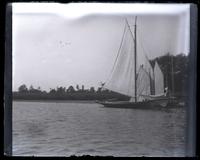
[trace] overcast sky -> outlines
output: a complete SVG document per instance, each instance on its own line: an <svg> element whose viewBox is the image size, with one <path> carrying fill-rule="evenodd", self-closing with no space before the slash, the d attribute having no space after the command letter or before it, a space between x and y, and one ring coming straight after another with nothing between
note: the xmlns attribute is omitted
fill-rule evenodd
<svg viewBox="0 0 200 160"><path fill-rule="evenodd" d="M68 4L64 5L58 4L41 4L37 3L33 4L15 4L13 6L13 90L16 90L21 84L32 85L36 87L40 86L44 90L49 91L50 88L55 88L58 86L83 85L87 88L91 86L97 87L108 78L116 56L118 51L123 32L125 22L124 20L126 17L130 25L134 25L134 19L137 14L138 18L137 24L138 46L138 59L139 63L143 62L145 53L150 58L154 58L165 54L169 52L172 54L189 53L189 5L151 5L129 4L124 5L120 4Z"/></svg>

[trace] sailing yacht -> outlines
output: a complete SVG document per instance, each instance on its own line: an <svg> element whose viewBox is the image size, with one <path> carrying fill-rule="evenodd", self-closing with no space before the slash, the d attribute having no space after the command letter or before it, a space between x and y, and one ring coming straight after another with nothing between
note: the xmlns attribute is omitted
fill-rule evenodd
<svg viewBox="0 0 200 160"><path fill-rule="evenodd" d="M103 85L104 88L130 97L130 101L96 101L106 107L123 108L148 108L167 107L169 100L167 88L164 89L164 77L159 65L156 61L153 68L148 59L145 60L144 64L140 64L138 68L137 59L137 15L135 18L134 33L133 35L129 24L126 18L125 20L125 24L122 38L121 42L111 73L111 75L107 82Z"/></svg>

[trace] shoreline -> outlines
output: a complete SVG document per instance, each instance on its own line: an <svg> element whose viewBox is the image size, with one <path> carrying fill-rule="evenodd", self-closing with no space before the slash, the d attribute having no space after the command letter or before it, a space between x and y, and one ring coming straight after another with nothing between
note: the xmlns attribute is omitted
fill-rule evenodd
<svg viewBox="0 0 200 160"><path fill-rule="evenodd" d="M58 103L96 103L96 100L29 100L25 99L27 100L23 99L13 99L12 102L42 102L49 103L47 102Z"/></svg>

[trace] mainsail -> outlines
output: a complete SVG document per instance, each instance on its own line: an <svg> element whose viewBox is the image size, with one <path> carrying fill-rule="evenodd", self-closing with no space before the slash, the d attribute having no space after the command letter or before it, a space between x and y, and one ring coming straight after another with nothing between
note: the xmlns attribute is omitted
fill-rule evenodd
<svg viewBox="0 0 200 160"><path fill-rule="evenodd" d="M134 97L135 92L135 88L134 81L135 83L134 66L134 58L135 60L134 53L134 38L131 31L130 27L126 20L125 24L124 31L122 38L122 39L116 60L112 71L110 79L107 81L104 87L115 92L116 92L132 97Z"/></svg>

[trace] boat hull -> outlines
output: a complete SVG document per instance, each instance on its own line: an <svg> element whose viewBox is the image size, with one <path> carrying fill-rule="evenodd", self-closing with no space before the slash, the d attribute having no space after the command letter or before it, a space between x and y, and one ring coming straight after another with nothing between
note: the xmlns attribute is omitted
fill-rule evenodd
<svg viewBox="0 0 200 160"><path fill-rule="evenodd" d="M133 108L131 109L136 108L143 108L141 109L147 108L151 108L151 105L144 103L138 103L130 102L116 103L104 102L99 103L101 104L105 107L112 108Z"/></svg>
<svg viewBox="0 0 200 160"><path fill-rule="evenodd" d="M158 100L144 101L140 102L136 102L122 101L115 101L111 102L107 101L97 101L97 103L101 104L105 107L114 108L124 108L141 109L155 109L168 108L172 108L179 107L176 102L168 99L160 99Z"/></svg>

